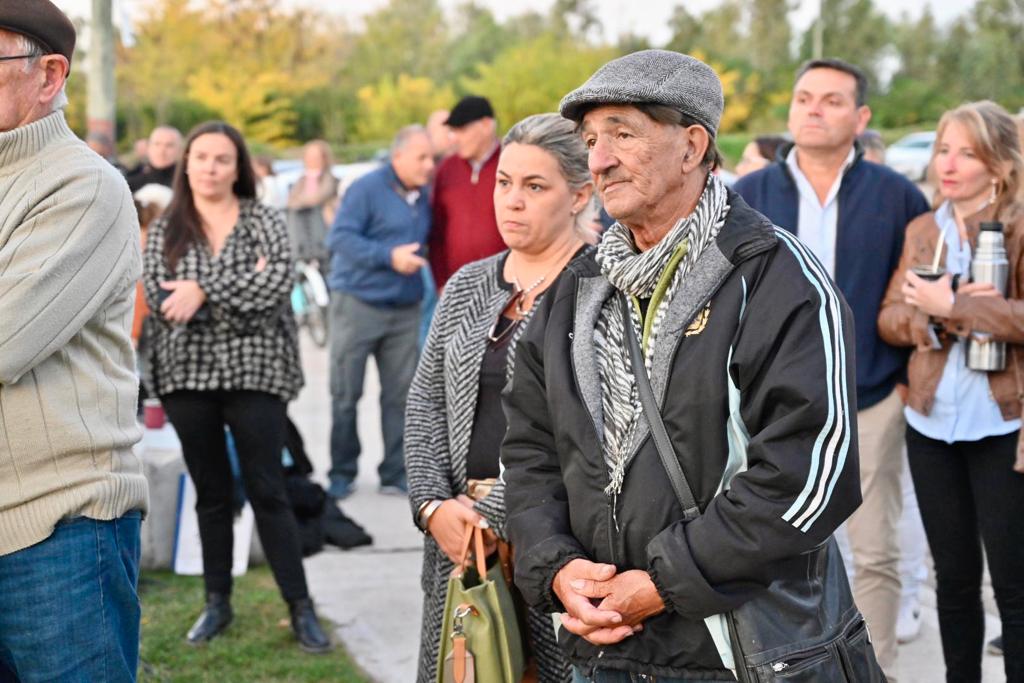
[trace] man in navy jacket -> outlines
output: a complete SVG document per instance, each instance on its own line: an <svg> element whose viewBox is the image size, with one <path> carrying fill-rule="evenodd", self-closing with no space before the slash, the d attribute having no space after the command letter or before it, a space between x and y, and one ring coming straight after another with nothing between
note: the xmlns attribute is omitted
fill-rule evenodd
<svg viewBox="0 0 1024 683"><path fill-rule="evenodd" d="M433 150L424 128L411 125L399 131L392 145L390 163L360 178L349 188L326 241L332 257L329 284L331 291L330 343L332 412L330 491L335 497L344 498L353 490L360 450L356 406L362 394L366 360L372 353L380 375L382 423L385 453L378 470L382 493L404 493L407 489L404 468L403 438L406 398L417 361L421 301L425 290L419 270L428 264L422 254L431 227L431 216L427 186L433 167Z"/></svg>
<svg viewBox="0 0 1024 683"><path fill-rule="evenodd" d="M866 161L856 140L872 115L865 102L867 81L859 68L837 59L808 61L798 72L789 114L789 128L795 143L782 148L775 163L738 181L734 188L749 204L779 226L796 234L820 259L853 310L856 336L856 381L863 504L847 523L855 569L854 594L870 626L878 659L890 682L896 681L896 623L900 599L898 525L902 504L900 481L904 429L902 402L896 388L903 379L908 353L882 342L876 330L879 306L902 251L905 228L911 219L930 209L923 195L910 181L886 167Z"/></svg>

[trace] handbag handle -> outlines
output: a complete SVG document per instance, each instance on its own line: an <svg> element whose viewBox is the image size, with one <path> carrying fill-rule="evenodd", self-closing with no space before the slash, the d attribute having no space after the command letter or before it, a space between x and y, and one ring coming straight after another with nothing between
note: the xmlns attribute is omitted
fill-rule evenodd
<svg viewBox="0 0 1024 683"><path fill-rule="evenodd" d="M486 562L486 557L484 551L483 530L471 522L467 522L465 526L462 545L462 551L458 571L461 571L467 564L471 547L474 551L476 567L479 575L482 581L487 575Z"/></svg>
<svg viewBox="0 0 1024 683"><path fill-rule="evenodd" d="M676 496L683 509L684 521L690 521L698 517L700 513L694 496L676 455L659 411L643 358L642 352L633 327L626 295L622 293L620 300L624 329L631 365L641 404L648 421L652 438L663 465Z"/></svg>

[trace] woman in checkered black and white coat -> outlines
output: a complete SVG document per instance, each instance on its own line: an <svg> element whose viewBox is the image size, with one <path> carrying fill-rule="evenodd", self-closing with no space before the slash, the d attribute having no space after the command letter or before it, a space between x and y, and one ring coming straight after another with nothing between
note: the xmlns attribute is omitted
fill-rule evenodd
<svg viewBox="0 0 1024 683"><path fill-rule="evenodd" d="M236 445L242 477L269 563L290 611L293 630L301 648L311 653L330 650L330 642L318 623L307 588L297 528L285 489L281 457L286 431L286 406L303 384L296 330L288 301L293 283L292 263L284 221L279 211L259 204L255 198L255 180L245 143L238 131L222 122L207 122L191 131L174 182L174 197L166 212L150 226L144 257L144 287L153 322L149 357L154 387L182 443L183 455L197 492L196 509L202 546L206 607L186 638L195 645L216 637L231 624L233 489L224 431L229 426Z"/></svg>
<svg viewBox="0 0 1024 683"><path fill-rule="evenodd" d="M498 227L509 250L463 267L448 281L440 300L408 398L404 449L414 522L426 533L422 581L424 601L418 683L435 682L441 628L448 578L461 549L464 525L468 522L487 528L489 533L504 537L504 486L499 480L490 493L473 501L469 496L468 482L500 477L499 448L506 427L499 396L511 373L515 346L540 298L569 262L584 251L592 240L592 184L587 165L587 153L572 124L554 113L526 117L506 134L498 168L494 199ZM528 610L528 643L536 664L536 677L541 682L570 681L570 667L558 649L551 614Z"/></svg>

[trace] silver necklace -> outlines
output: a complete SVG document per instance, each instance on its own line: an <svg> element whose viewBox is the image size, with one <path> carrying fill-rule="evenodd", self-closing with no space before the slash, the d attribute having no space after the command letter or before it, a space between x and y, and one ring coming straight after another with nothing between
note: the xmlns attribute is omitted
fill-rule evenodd
<svg viewBox="0 0 1024 683"><path fill-rule="evenodd" d="M566 261L565 254L573 254L579 245L571 242L567 251L560 256L553 267L529 286L524 289L521 285L517 274L513 274L513 283L517 290L515 308L516 312L519 317L525 317L532 306L524 309L523 302L526 301L530 293L546 281L548 276L558 272L564 267Z"/></svg>
<svg viewBox="0 0 1024 683"><path fill-rule="evenodd" d="M525 289L521 285L517 277L513 278L517 291L516 303L515 306L517 315L521 318L526 316L529 309L524 310L523 303L528 297L530 293L544 282L546 278L546 273Z"/></svg>

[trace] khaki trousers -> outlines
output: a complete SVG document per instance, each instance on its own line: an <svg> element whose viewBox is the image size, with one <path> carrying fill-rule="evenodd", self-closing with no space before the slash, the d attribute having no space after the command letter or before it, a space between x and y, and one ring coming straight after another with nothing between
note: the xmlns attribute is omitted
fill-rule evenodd
<svg viewBox="0 0 1024 683"><path fill-rule="evenodd" d="M860 475L863 503L848 520L847 529L854 560L854 597L867 622L878 661L890 683L896 683L897 665L897 642L895 632L899 609L901 591L899 569L900 556L898 527L902 509L901 472L905 427L902 400L894 390L888 397L879 403L858 412Z"/></svg>

